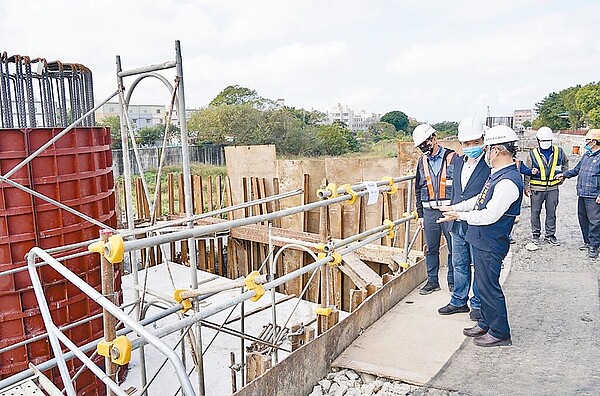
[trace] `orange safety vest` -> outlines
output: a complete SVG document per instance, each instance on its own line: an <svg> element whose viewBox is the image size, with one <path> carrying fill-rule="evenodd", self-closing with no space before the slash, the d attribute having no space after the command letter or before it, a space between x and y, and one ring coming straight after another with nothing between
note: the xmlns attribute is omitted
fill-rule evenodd
<svg viewBox="0 0 600 396"><path fill-rule="evenodd" d="M454 152L450 152L443 163L440 173L439 196L436 197L434 190L433 182L430 174L428 161L427 156L423 155L422 158L422 162L428 191L430 200L444 200L452 198L446 196L447 172L446 174L447 167L450 163L455 153Z"/></svg>

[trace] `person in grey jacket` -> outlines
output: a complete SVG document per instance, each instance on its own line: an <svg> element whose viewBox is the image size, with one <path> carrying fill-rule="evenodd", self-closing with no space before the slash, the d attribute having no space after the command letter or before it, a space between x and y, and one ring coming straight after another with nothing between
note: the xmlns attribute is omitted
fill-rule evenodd
<svg viewBox="0 0 600 396"><path fill-rule="evenodd" d="M577 165L572 169L555 176L557 180L578 176L577 184L578 206L578 218L584 242L584 244L580 246L580 250L588 250L588 258L598 258L600 243L600 129L590 129L586 135L585 139L586 143L585 148L586 151Z"/></svg>

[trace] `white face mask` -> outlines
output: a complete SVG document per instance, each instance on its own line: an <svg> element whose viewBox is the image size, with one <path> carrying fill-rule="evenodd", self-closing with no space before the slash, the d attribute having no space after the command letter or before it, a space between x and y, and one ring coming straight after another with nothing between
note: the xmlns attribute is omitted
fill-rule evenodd
<svg viewBox="0 0 600 396"><path fill-rule="evenodd" d="M539 144L540 148L545 150L548 149L552 146L552 141L540 141Z"/></svg>

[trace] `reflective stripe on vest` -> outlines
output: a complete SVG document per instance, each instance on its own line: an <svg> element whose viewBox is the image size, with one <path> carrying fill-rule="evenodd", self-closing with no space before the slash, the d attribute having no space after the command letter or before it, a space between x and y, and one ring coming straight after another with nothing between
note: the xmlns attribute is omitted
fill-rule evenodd
<svg viewBox="0 0 600 396"><path fill-rule="evenodd" d="M442 199L446 199L446 186L447 182L446 171L447 166L449 165L454 155L454 152L450 152L446 157L446 158L442 165L440 172L439 197L436 197L435 194L432 179L430 174L428 160L426 155L423 155L422 160L423 167L430 200Z"/></svg>
<svg viewBox="0 0 600 396"><path fill-rule="evenodd" d="M559 150L558 146L553 146L553 158L549 174L547 176L545 166L540 154L539 147L532 150L534 156L539 167L540 172L539 175L541 179L539 180L532 177L530 180L530 185L549 186L554 186L560 184L560 180L554 180L557 164L558 164Z"/></svg>

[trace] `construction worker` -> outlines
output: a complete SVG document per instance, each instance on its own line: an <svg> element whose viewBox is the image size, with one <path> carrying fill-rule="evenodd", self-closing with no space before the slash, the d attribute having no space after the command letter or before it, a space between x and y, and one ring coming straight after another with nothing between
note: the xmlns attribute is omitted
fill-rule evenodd
<svg viewBox="0 0 600 396"><path fill-rule="evenodd" d="M438 277L439 267L439 249L442 232L447 242L448 250L448 273L447 278L449 290L453 290L454 286L451 245L451 238L448 224L438 224L437 220L443 216L437 207L450 204L452 193L452 184L454 164L452 162L455 152L438 144L435 134L435 129L426 123L417 126L413 132L414 147L418 147L422 154L417 164L415 188L416 204L419 220L419 224L424 230L427 247L426 260L428 282L419 291L423 296L440 290Z"/></svg>
<svg viewBox="0 0 600 396"><path fill-rule="evenodd" d="M490 168L483 158L483 123L475 118L469 117L462 120L458 126L458 138L463 149L463 154L455 163L453 178L453 191L451 204L455 204L469 199L478 195L481 191L490 174ZM470 300L471 309L467 303L471 286L471 279L472 253L470 245L465 239L468 224L464 221L457 220L451 223L452 253L454 288L450 301L446 306L437 310L440 315L449 315L464 312L470 312L470 318L475 321L480 319L480 309L481 305L476 282L473 283L473 296Z"/></svg>
<svg viewBox="0 0 600 396"><path fill-rule="evenodd" d="M523 192L523 183L522 178L513 160L516 150L517 135L511 127L499 125L489 129L484 138L486 163L493 169L480 194L470 199L442 209L445 217L439 222L446 222L459 219L468 223L465 239L472 247L475 278L481 301L481 317L475 326L463 329L463 334L473 338L476 345L486 347L511 345L511 338L505 299L499 280L502 263L509 250L509 235L517 215L519 215Z"/></svg>
<svg viewBox="0 0 600 396"><path fill-rule="evenodd" d="M540 213L544 204L546 216L545 223L545 242L558 247L559 243L555 235L556 227L556 211L559 201L559 186L562 181L555 178L556 174L564 172L568 169L569 160L562 148L552 145L553 135L552 130L547 127L542 127L535 133L539 145L530 151L525 161L527 167L539 170L536 174L525 175L524 182L524 193L531 199L531 217L532 243L539 244L541 233Z"/></svg>
<svg viewBox="0 0 600 396"><path fill-rule="evenodd" d="M576 188L578 197L578 217L584 243L579 250L588 250L588 257L594 259L598 257L600 242L600 144L600 129L590 129L585 137L585 152L577 165L572 169L556 175L557 180L578 176L577 184Z"/></svg>

